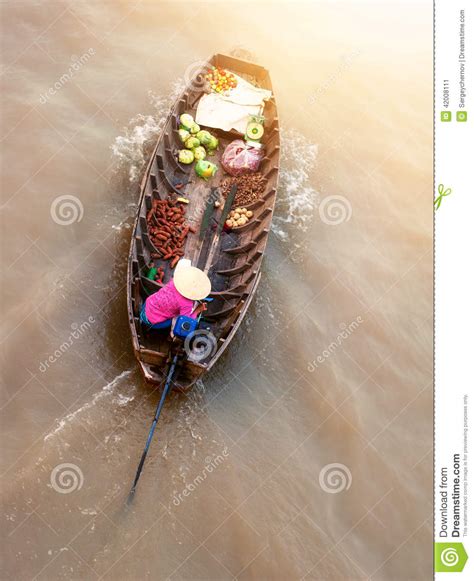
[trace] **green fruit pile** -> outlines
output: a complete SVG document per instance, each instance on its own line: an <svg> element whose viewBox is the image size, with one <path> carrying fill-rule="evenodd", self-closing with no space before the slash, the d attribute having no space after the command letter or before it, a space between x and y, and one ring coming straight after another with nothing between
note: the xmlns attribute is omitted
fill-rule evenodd
<svg viewBox="0 0 474 581"><path fill-rule="evenodd" d="M180 163L186 164L190 164L194 161L203 161L207 155L210 156L214 155L219 145L218 139L208 131L200 129L200 126L196 123L191 115L185 113L180 116L180 125L178 133L180 139L186 149L181 149L178 153L178 159Z"/></svg>

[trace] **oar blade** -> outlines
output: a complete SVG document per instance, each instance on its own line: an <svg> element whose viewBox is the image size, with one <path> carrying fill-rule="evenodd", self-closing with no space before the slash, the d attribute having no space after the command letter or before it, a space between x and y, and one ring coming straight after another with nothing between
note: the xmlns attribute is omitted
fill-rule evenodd
<svg viewBox="0 0 474 581"><path fill-rule="evenodd" d="M237 191L237 185L234 183L227 197L223 208L221 217L219 222L217 234L220 234L224 226L226 220L234 201Z"/></svg>
<svg viewBox="0 0 474 581"><path fill-rule="evenodd" d="M212 186L210 194L206 203L201 223L199 235L199 239L203 240L205 236L212 216L214 212L215 207L214 205L218 198L218 189Z"/></svg>

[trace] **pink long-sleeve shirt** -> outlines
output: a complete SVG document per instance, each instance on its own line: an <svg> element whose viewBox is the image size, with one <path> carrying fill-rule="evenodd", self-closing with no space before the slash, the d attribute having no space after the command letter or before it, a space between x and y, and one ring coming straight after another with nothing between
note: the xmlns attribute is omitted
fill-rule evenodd
<svg viewBox="0 0 474 581"><path fill-rule="evenodd" d="M182 296L175 287L173 280L170 280L167 284L158 291L147 298L145 305L145 313L148 320L151 324L156 324L175 317L182 315L188 316L192 318L196 318L197 314L192 312L194 305L193 301Z"/></svg>

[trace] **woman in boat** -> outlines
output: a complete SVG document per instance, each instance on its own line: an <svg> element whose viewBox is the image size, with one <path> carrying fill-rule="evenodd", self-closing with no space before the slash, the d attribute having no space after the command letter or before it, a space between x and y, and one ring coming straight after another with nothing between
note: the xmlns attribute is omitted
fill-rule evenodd
<svg viewBox="0 0 474 581"><path fill-rule="evenodd" d="M196 319L207 308L206 303L200 302L208 296L211 290L211 283L207 275L201 270L192 266L189 260L181 259L177 264L173 278L162 288L148 297L141 308L140 321L148 329L165 329L171 327L173 318L183 315Z"/></svg>

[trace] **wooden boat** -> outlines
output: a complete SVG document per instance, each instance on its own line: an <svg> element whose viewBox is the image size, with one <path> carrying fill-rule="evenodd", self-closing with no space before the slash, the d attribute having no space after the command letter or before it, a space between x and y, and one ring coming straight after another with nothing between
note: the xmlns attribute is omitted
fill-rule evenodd
<svg viewBox="0 0 474 581"><path fill-rule="evenodd" d="M234 57L216 54L198 69L179 99L175 102L153 151L141 183L139 206L134 225L128 262L127 289L128 313L134 351L146 380L160 384L164 381L173 341L169 332L146 331L140 323L140 309L146 297L160 289L162 284L146 277L151 260L165 270L163 284L170 280L172 273L169 262L154 259L156 249L148 232L147 215L155 200L188 198L190 202L186 209L186 218L197 232L188 234L183 255L191 260L193 265L203 269L207 261L208 275L212 284L211 301L204 317L203 339L207 340L199 358L183 360L174 379L174 385L182 389L190 388L197 379L213 367L229 345L236 333L255 294L260 278L260 270L270 229L276 196L279 170L280 138L276 104L268 71L262 67ZM222 153L228 143L243 136L233 131L227 132L210 128L211 133L219 139L219 149L212 161L220 167L214 177L206 181L196 175L193 165L188 166L178 163L176 153L182 146L178 134L178 118L183 112L195 116L197 104L204 91L204 76L210 64L221 67L236 74L257 86L272 91L272 97L265 104L263 113L265 117L263 142L266 153L259 170L267 180L262 198L246 207L255 214L248 223L234 230L222 232L216 248L212 248L214 232L211 227L203 238L200 232L200 223L212 188L218 188L224 174L219 162ZM219 220L222 207L214 212L213 221ZM212 249L214 257L209 266L209 253Z"/></svg>

